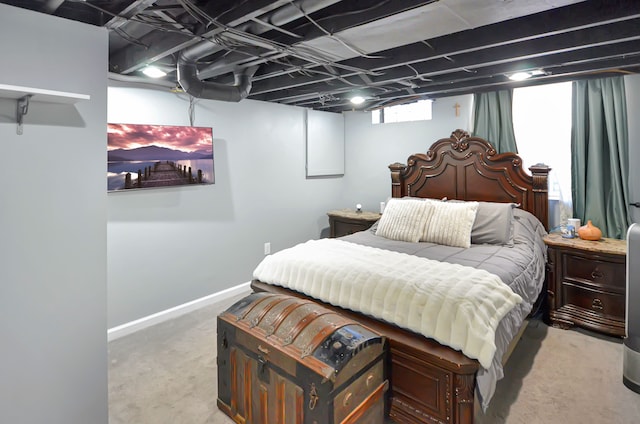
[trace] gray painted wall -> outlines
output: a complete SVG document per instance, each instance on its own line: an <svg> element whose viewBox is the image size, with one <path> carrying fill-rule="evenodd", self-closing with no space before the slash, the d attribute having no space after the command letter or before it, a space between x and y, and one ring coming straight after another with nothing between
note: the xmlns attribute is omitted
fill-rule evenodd
<svg viewBox="0 0 640 424"><path fill-rule="evenodd" d="M25 120L24 135L16 136L15 101L0 100L0 142L2 153L0 172L0 341L0 423L34 424L107 423L106 256L105 131L108 39L106 30L0 4L0 83L88 94L92 97L74 107L43 106L32 102Z"/></svg>
<svg viewBox="0 0 640 424"><path fill-rule="evenodd" d="M212 127L214 136L215 185L167 188L108 193L108 315L110 328L222 290L249 281L253 270L264 256L264 243L269 241L273 252L319 236L328 225L327 211L341 206L342 178L306 179L305 174L305 147L303 109L248 100L237 103L197 100L194 125ZM189 125L187 96L159 90L123 87L114 83L109 89L108 121L112 123L138 123L176 125Z"/></svg>
<svg viewBox="0 0 640 424"><path fill-rule="evenodd" d="M345 113L345 127L346 161L342 203L347 207L353 207L360 202L365 210L379 211L379 204L391 196L391 183L388 165L395 162L406 163L408 157L412 154L420 152L426 153L427 148L438 139L449 137L454 130L459 129L470 131L472 95L437 99L433 104L432 120L412 122L381 124L372 125L370 113L355 112ZM460 104L460 114L456 117L455 104Z"/></svg>

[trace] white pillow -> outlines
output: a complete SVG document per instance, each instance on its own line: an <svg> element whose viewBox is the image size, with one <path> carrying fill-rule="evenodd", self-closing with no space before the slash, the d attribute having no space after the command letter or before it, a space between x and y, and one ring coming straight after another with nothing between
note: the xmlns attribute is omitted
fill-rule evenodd
<svg viewBox="0 0 640 424"><path fill-rule="evenodd" d="M425 230L425 225L431 214L433 202L407 198L403 199L391 198L388 202L380 219L375 234L390 239L411 242L418 242Z"/></svg>
<svg viewBox="0 0 640 424"><path fill-rule="evenodd" d="M478 207L478 202L465 202L461 203L443 202L430 202L433 209L431 216L425 226L425 230L420 240L445 245L457 247L469 248L471 244L471 233Z"/></svg>

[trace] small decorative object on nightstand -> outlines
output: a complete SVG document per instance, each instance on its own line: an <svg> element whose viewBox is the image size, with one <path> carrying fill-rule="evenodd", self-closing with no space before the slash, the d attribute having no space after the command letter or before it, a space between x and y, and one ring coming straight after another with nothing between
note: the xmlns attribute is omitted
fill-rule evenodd
<svg viewBox="0 0 640 424"><path fill-rule="evenodd" d="M602 237L602 233L600 229L592 224L592 220L588 220L587 224L583 226L579 227L578 232L579 237L584 240L597 241Z"/></svg>
<svg viewBox="0 0 640 424"><path fill-rule="evenodd" d="M363 231L371 227L382 215L378 213L365 211L357 211L350 209L343 209L341 210L335 210L328 212L330 228L330 237L334 238L352 234L356 232Z"/></svg>
<svg viewBox="0 0 640 424"><path fill-rule="evenodd" d="M575 325L617 336L625 336L626 258L626 244L624 240L602 238L598 241L589 241L576 238L572 239L563 238L560 234L549 234L544 240L548 248L548 288L549 318L552 324L565 329Z"/></svg>

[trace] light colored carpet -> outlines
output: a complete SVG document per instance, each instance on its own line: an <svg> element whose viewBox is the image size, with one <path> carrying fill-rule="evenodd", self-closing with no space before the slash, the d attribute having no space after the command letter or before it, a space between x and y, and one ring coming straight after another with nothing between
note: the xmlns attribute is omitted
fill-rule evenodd
<svg viewBox="0 0 640 424"><path fill-rule="evenodd" d="M505 423L513 424L536 423L586 424L636 424L640 423L640 395L626 388L622 382L622 339L608 337L584 330L563 330L547 326L542 321L532 320L505 367L505 378L499 382L496 392L484 417L480 417L479 422L484 424Z"/></svg>
<svg viewBox="0 0 640 424"><path fill-rule="evenodd" d="M485 416L478 417L476 421L482 424L505 423L553 423L572 424L599 423L636 424L640 422L640 396L622 385L622 345L620 340L578 330L567 331L548 327L541 322L533 320L529 325L505 369L505 378L499 382L496 394ZM109 343L109 419L111 424L225 424L233 422L217 409L216 338L216 316L237 299L210 306Z"/></svg>

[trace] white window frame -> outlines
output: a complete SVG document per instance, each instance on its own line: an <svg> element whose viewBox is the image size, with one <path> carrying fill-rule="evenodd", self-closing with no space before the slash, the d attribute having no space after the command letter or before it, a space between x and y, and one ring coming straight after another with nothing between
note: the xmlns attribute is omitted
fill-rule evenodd
<svg viewBox="0 0 640 424"><path fill-rule="evenodd" d="M382 108L372 111L372 124L393 123L417 121L428 120L432 120L432 108L433 100L428 99L415 102Z"/></svg>

